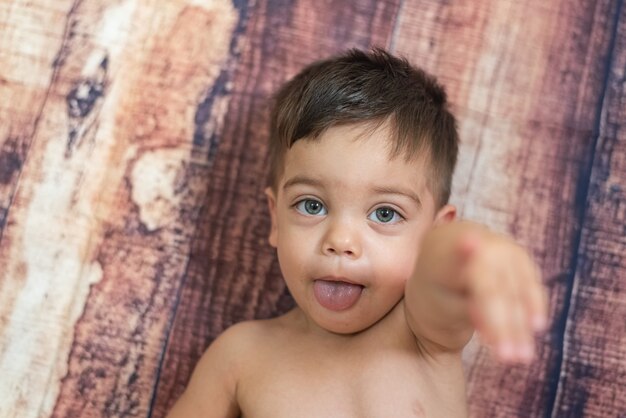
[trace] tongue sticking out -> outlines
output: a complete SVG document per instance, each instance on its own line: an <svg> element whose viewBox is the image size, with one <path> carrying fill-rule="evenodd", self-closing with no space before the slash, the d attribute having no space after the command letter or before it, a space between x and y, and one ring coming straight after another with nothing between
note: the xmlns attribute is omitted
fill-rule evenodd
<svg viewBox="0 0 626 418"><path fill-rule="evenodd" d="M317 300L321 305L330 310L339 311L347 309L354 305L360 296L363 289L362 286L340 281L336 281L316 280L314 283L314 293Z"/></svg>

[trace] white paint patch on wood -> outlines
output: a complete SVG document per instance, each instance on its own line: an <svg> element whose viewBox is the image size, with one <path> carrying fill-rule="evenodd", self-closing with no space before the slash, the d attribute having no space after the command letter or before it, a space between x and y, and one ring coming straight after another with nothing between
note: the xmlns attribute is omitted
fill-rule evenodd
<svg viewBox="0 0 626 418"><path fill-rule="evenodd" d="M77 292L74 296L74 302L71 306L72 310L68 313L67 324L69 325L60 336L60 347L71 347L73 339L73 326L82 316L84 307L83 303L88 297L89 291L93 285L101 281L103 277L103 270L101 265L98 261L85 265L81 274L87 286L77 286ZM66 374L68 370L67 356L68 354L67 350L59 349L57 353L56 361L52 369L44 396L43 403L39 415L41 417L47 417L51 415L58 397L58 383Z"/></svg>
<svg viewBox="0 0 626 418"><path fill-rule="evenodd" d="M178 212L178 207L180 200L180 194L175 190L181 188L180 182L184 173L183 168L185 156L188 156L188 151L179 149L168 149L145 152L135 164L131 174L132 200L138 206L140 218L148 231L153 231L176 219Z"/></svg>
<svg viewBox="0 0 626 418"><path fill-rule="evenodd" d="M67 60L73 63L63 68L44 109L39 128L26 162L22 168L19 186L5 227L0 257L3 264L0 270L0 359L0 417L48 417L55 407L63 378L68 371L68 359L74 338L74 328L84 311L93 285L108 279L97 259L105 227L112 217L133 215L133 205L119 207L119 196L127 173L131 174L132 199L139 209L141 219L149 229L167 224L177 212L179 201L176 186L190 152L193 135L193 108L198 105L193 101L214 83L227 56L230 38L238 15L229 0L208 2L198 9L183 1L142 3L138 8L136 0L127 0L100 11L87 45L70 42ZM101 62L108 60L107 88L87 116L68 121L66 95L69 91L68 80L94 79L102 75ZM79 133L71 153L67 154L69 125ZM153 60L165 59L169 72L154 72ZM191 42L168 43L168 36L173 33ZM138 126L136 118L146 114L149 125ZM82 11L78 9L76 19L86 19ZM147 135L138 139L138 130ZM159 108L153 108L157 96ZM161 343L156 337L152 343Z"/></svg>

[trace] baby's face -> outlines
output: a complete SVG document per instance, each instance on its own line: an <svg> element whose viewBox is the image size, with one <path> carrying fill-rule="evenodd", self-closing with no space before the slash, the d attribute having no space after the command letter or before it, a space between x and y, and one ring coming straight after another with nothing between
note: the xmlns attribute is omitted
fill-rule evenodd
<svg viewBox="0 0 626 418"><path fill-rule="evenodd" d="M277 184L277 193L267 190L272 219L271 244L276 247L283 276L297 304L313 323L329 331L339 333L354 333L369 327L386 315L403 298L405 283L413 272L423 236L433 224L454 217L454 209L448 205L435 214L434 198L426 186L427 167L420 161L407 162L403 156L389 159L385 128L365 135L362 124L330 128L318 141L299 140L285 155L283 173Z"/></svg>

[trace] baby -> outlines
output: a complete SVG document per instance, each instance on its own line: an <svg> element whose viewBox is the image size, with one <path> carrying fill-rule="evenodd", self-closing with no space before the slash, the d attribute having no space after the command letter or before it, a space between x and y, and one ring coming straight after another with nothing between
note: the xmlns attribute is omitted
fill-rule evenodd
<svg viewBox="0 0 626 418"><path fill-rule="evenodd" d="M271 180L266 192L271 218L270 245L276 248L282 274L298 307L275 319L253 321L235 324L214 341L200 360L185 391L168 417L457 417L467 417L465 386L460 352L476 330L502 361L528 362L533 358L534 333L546 327L546 300L539 273L527 253L509 239L474 223L455 220L456 210L448 201L458 149L456 122L447 105L445 92L432 76L381 49L366 52L356 50L309 66L279 90L271 120L270 146Z"/></svg>

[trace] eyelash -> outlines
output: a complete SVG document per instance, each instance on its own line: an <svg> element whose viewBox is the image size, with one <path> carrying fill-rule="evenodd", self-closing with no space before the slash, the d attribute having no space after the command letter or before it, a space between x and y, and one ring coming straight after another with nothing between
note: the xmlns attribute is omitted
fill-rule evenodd
<svg viewBox="0 0 626 418"><path fill-rule="evenodd" d="M397 210L392 208L393 207L385 206L380 206L372 211L368 216L368 220L369 219L379 224L389 225L393 225L397 224L406 220ZM380 209L381 211L382 209L386 209L392 212L393 212L392 218L390 221L386 222L381 221L377 221L371 218L373 214L375 217ZM395 222L391 222L397 218L398 218Z"/></svg>
<svg viewBox="0 0 626 418"><path fill-rule="evenodd" d="M387 225L393 225L405 221L406 219L400 212L392 207L388 206L381 206L376 208L369 213L367 218L378 224ZM311 198L306 198L300 200L296 202L293 206L300 214L307 216L322 216L327 214L327 210L324 204L320 200ZM392 219L388 222L384 222L379 220L371 219L372 215L376 215L378 210L386 209L394 213L393 214ZM306 206L308 202L316 203L322 206L317 213L309 213ZM394 218L398 218L395 222L391 222Z"/></svg>
<svg viewBox="0 0 626 418"><path fill-rule="evenodd" d="M323 216L327 213L325 206L322 202L316 199L309 198L305 198L300 200L293 205L294 208L300 213L304 215L311 216L319 216L321 215L311 213L307 213L306 208L306 203L308 202L312 202L317 203L321 205L321 209L319 209L324 211Z"/></svg>

